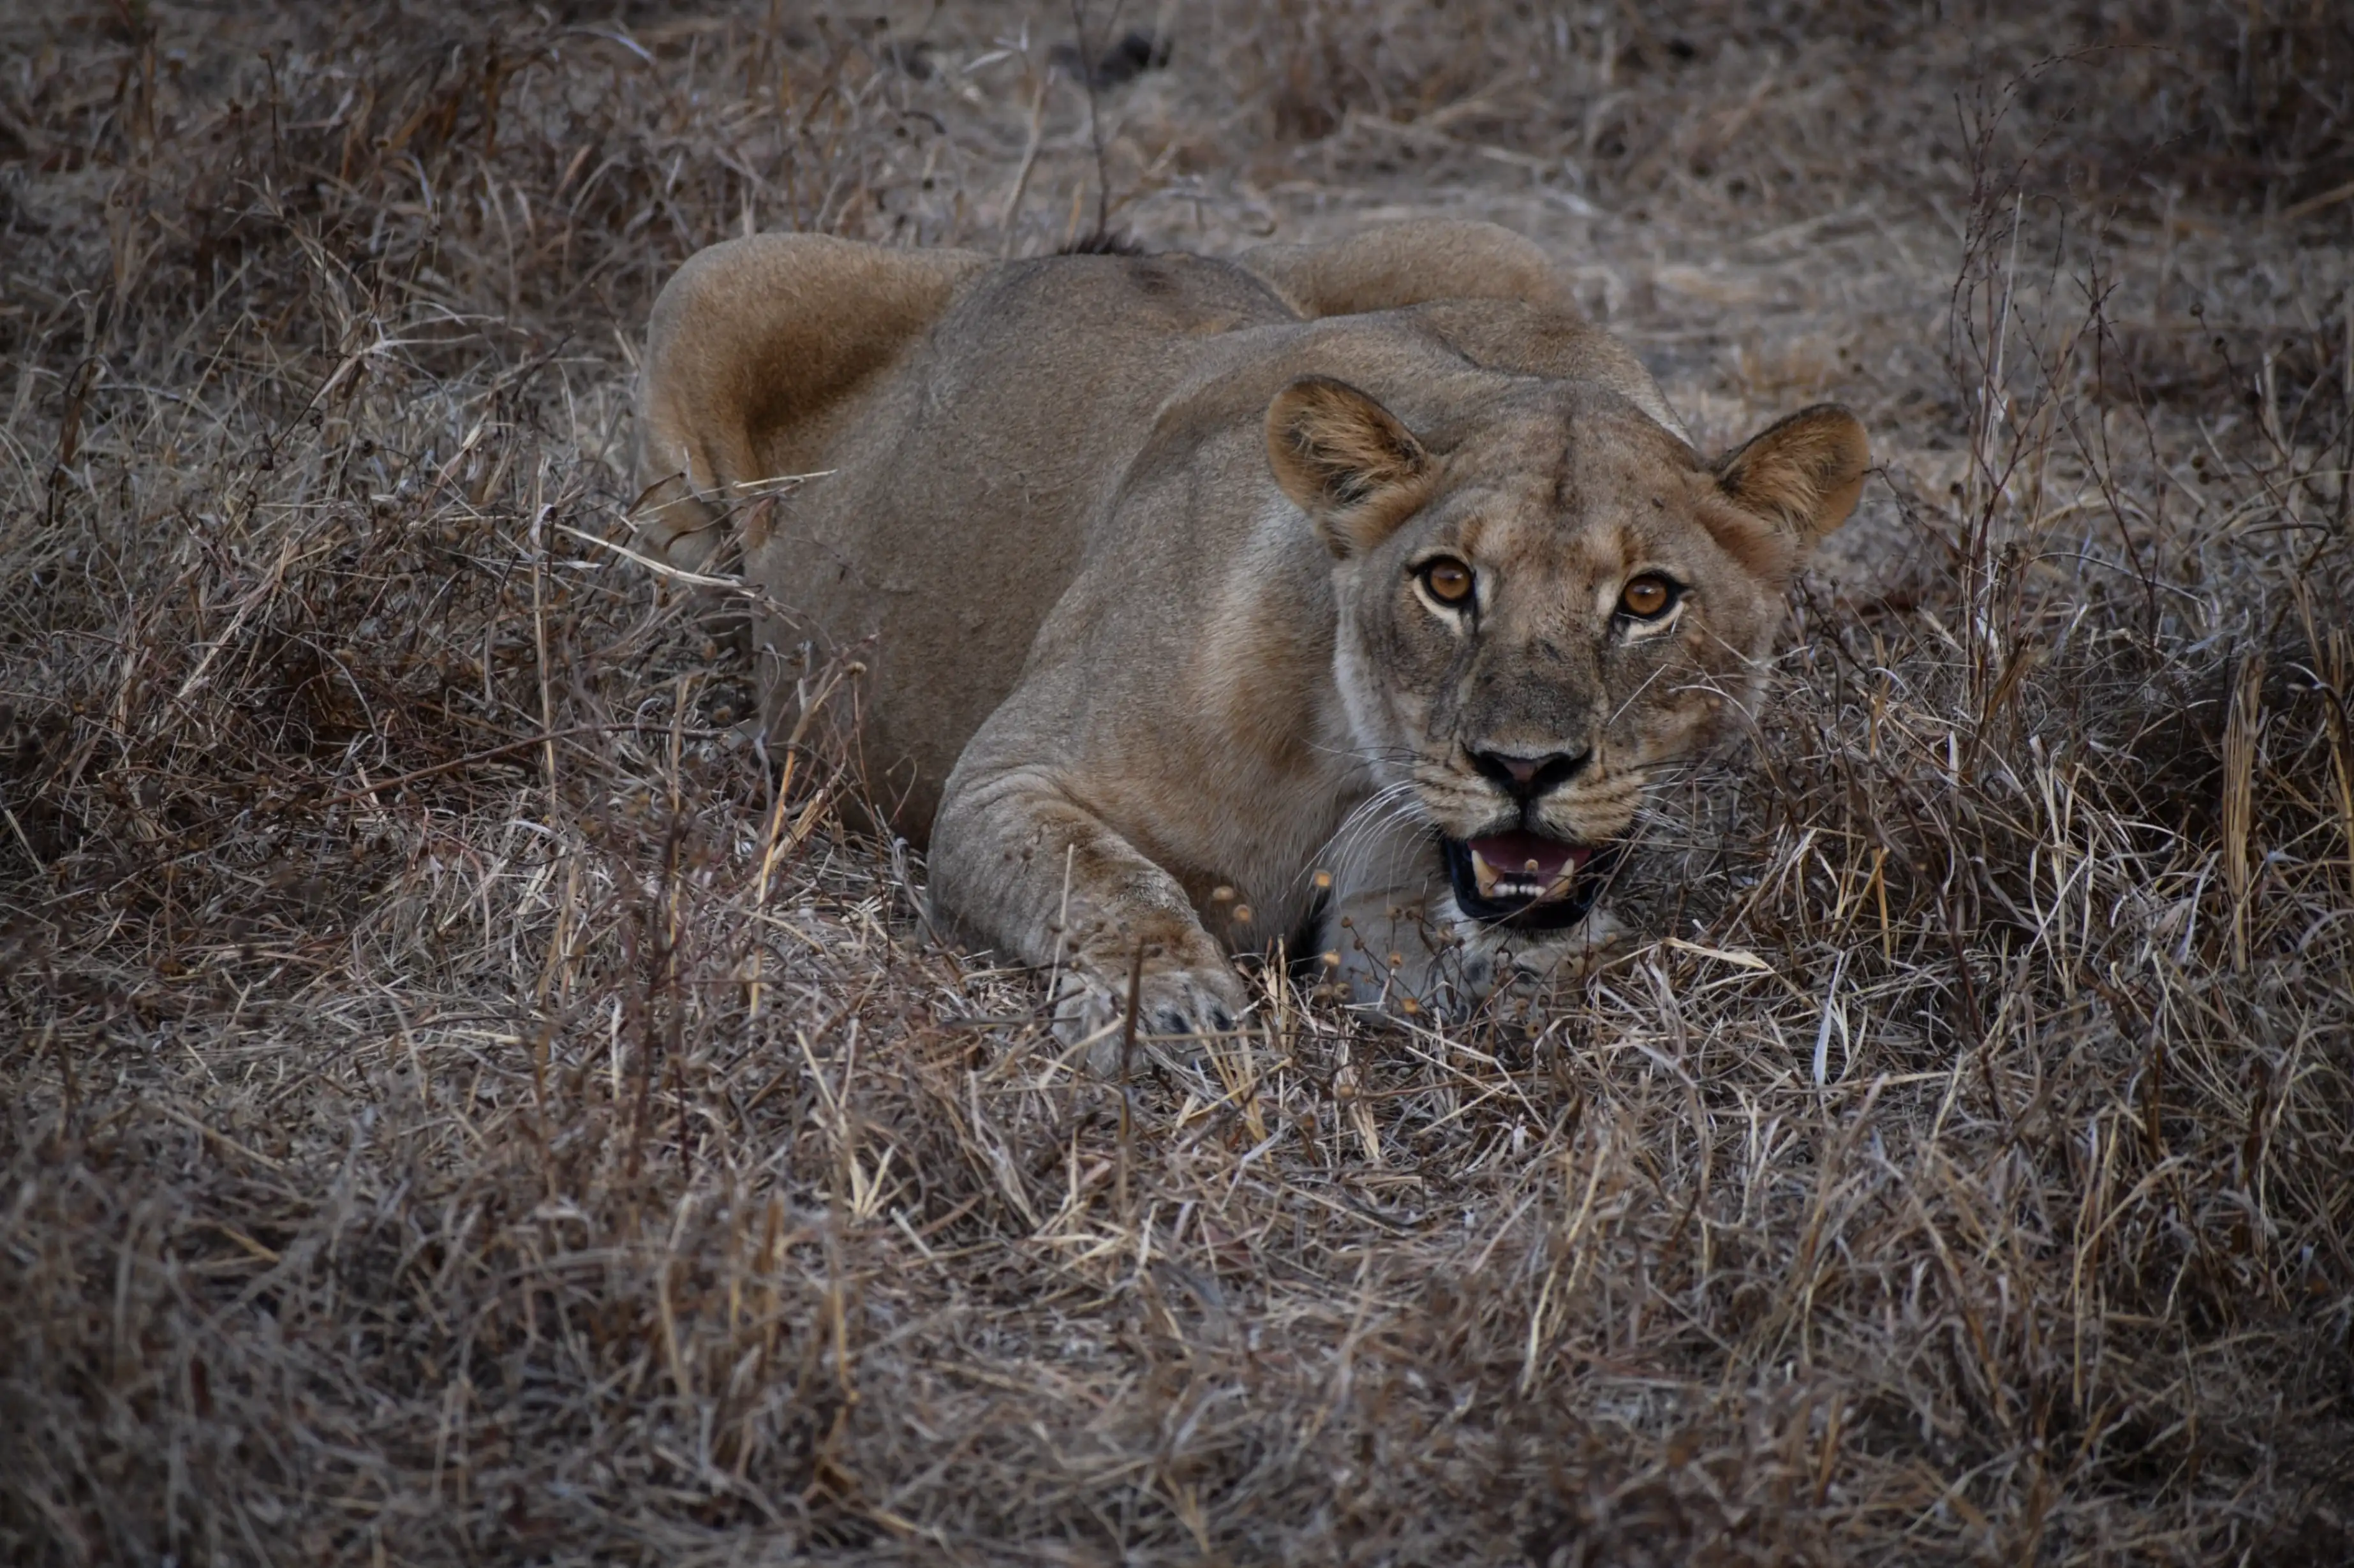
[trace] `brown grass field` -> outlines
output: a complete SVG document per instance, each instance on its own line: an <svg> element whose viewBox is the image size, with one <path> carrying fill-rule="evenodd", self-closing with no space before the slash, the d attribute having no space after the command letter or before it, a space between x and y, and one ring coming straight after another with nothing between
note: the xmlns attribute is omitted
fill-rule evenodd
<svg viewBox="0 0 2354 1568"><path fill-rule="evenodd" d="M0 1557L11 1563L2354 1563L2354 10L2334 0L1091 0L1054 4L365 0L315 5L4 0L0 58ZM696 247L758 227L1036 254L1091 230L1098 211L1144 243L1217 252L1416 213L1489 217L1544 242L1714 448L1808 400L1857 408L1885 467L1806 579L1756 736L1659 799L1620 903L1635 937L1545 1005L1410 1033L1369 1024L1260 969L1257 1039L1131 1096L1058 1066L1034 978L926 939L920 859L845 827L860 779L807 747L748 743L748 673L707 633L710 606L628 559L631 380L653 291Z"/></svg>

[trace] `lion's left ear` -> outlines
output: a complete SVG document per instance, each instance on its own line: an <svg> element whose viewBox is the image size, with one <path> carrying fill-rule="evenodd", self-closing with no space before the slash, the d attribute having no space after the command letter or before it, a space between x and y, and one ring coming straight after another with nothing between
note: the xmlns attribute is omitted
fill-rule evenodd
<svg viewBox="0 0 2354 1568"><path fill-rule="evenodd" d="M1427 496L1433 465L1428 454L1405 426L1371 396L1335 378L1311 375L1293 381L1274 397L1266 416L1265 433L1271 468L1281 489L1309 514L1327 547L1340 558L1373 547Z"/></svg>
<svg viewBox="0 0 2354 1568"><path fill-rule="evenodd" d="M1714 475L1718 489L1745 513L1772 521L1778 539L1755 541L1759 548L1743 551L1731 540L1723 540L1743 556L1778 556L1794 566L1820 538L1841 524L1857 505L1870 458L1868 438L1859 419L1844 407L1826 403L1804 409L1777 422L1716 462Z"/></svg>

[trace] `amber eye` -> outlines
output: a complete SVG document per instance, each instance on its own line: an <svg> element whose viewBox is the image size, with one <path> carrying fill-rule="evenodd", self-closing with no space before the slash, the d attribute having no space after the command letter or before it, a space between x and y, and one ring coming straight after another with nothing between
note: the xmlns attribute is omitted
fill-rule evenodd
<svg viewBox="0 0 2354 1568"><path fill-rule="evenodd" d="M1442 558L1425 565L1420 574L1425 587L1435 599L1447 605L1460 605L1469 599L1474 586L1473 574L1468 567L1453 559Z"/></svg>
<svg viewBox="0 0 2354 1568"><path fill-rule="evenodd" d="M1665 613L1676 602L1677 588L1670 580L1656 573L1644 573L1629 580L1623 588L1618 607L1620 613L1638 620L1654 620Z"/></svg>

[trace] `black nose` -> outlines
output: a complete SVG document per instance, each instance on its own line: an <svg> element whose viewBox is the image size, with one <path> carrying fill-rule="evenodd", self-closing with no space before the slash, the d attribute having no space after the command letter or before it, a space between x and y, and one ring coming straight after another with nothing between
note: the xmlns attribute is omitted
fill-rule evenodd
<svg viewBox="0 0 2354 1568"><path fill-rule="evenodd" d="M1494 752L1471 751L1469 755L1475 768L1517 800L1529 801L1541 797L1570 780L1583 768L1592 755L1590 750L1575 753L1559 753L1526 758Z"/></svg>

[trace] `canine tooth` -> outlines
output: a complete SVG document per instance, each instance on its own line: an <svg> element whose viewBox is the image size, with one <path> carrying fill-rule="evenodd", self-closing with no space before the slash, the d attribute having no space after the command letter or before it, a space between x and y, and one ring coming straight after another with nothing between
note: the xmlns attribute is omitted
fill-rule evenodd
<svg viewBox="0 0 2354 1568"><path fill-rule="evenodd" d="M1481 898L1495 897L1500 874L1475 847L1469 851L1476 886Z"/></svg>

